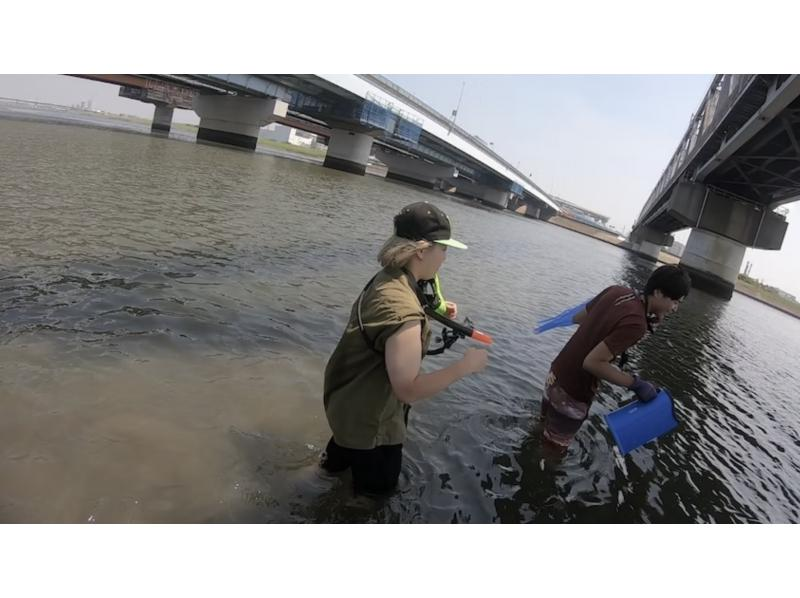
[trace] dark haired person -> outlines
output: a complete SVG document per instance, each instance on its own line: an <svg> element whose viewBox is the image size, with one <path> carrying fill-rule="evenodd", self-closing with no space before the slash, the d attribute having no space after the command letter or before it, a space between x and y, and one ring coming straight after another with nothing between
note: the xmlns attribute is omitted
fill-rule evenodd
<svg viewBox="0 0 800 598"><path fill-rule="evenodd" d="M624 372L613 365L613 361L641 339L647 331L660 324L666 315L675 312L690 290L690 279L685 270L675 264L658 267L651 275L642 294L625 286L609 286L594 298L572 319L579 327L552 363L545 385L540 417L544 425L544 439L561 448L567 448L586 418L600 380L631 389L641 401L650 401L658 394L655 385L634 375Z"/></svg>
<svg viewBox="0 0 800 598"><path fill-rule="evenodd" d="M466 245L452 238L450 222L445 213L429 202L418 202L405 207L394 218L394 233L379 251L378 260L383 268L369 282L353 304L348 324L326 367L324 382L324 408L333 434L321 459L321 467L332 474L351 468L355 494L386 494L396 487L400 473L409 406L437 394L459 379L485 369L488 359L487 350L468 348L461 359L442 369L423 374L421 366L431 335L418 282L434 279L445 260L447 247L466 249ZM447 304L447 312L456 313L456 304Z"/></svg>

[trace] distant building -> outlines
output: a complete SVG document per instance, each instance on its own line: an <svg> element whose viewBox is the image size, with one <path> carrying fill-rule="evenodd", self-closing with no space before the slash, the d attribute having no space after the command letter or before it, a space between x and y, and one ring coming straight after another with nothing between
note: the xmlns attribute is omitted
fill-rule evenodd
<svg viewBox="0 0 800 598"><path fill-rule="evenodd" d="M553 202L557 204L562 211L562 215L568 218L621 237L620 232L608 224L609 217L592 211L577 205L557 196L549 195Z"/></svg>

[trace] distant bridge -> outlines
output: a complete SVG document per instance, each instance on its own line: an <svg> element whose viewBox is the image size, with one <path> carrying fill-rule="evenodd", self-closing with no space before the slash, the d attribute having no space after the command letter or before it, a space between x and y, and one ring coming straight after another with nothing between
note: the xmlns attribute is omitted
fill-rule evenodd
<svg viewBox="0 0 800 598"><path fill-rule="evenodd" d="M388 166L387 176L430 187L468 195L500 208L525 205L529 215L545 219L561 211L550 197L527 176L500 156L483 141L467 132L423 102L387 79L376 75L263 75L219 74L167 75L73 75L120 85L122 96L156 104L152 130L163 135L169 132L174 108L192 109L201 117L197 140L253 150L256 146L260 127L275 122L314 133L328 139L325 166L364 175L371 154Z"/></svg>

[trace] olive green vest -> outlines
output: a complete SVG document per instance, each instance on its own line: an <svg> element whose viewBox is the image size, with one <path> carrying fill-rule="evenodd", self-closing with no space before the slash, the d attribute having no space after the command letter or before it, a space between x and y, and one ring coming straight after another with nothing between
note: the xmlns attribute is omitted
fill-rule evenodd
<svg viewBox="0 0 800 598"><path fill-rule="evenodd" d="M407 407L394 396L385 363L384 351L387 340L407 322L420 321L422 325L421 336L423 358L430 340L431 332L422 306L408 276L400 269L385 269L378 273L361 297L361 317L364 333L360 330L358 315L359 299L354 303L346 329L326 366L324 384L324 407L336 444L347 448L370 449L382 445L401 444L405 439Z"/></svg>

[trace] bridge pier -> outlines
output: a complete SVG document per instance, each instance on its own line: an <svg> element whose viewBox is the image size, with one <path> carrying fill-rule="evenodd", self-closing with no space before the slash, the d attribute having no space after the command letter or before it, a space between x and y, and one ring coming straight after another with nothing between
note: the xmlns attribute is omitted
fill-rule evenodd
<svg viewBox="0 0 800 598"><path fill-rule="evenodd" d="M731 299L746 250L746 245L712 232L696 228L692 230L689 237L680 262L690 273L693 286L724 299Z"/></svg>
<svg viewBox="0 0 800 598"><path fill-rule="evenodd" d="M193 109L201 117L197 135L197 142L216 144L254 151L257 144L260 127L275 121L277 117L286 117L288 104L282 100L226 95L197 95L193 102Z"/></svg>
<svg viewBox="0 0 800 598"><path fill-rule="evenodd" d="M478 183L459 178L451 178L446 181L453 191L459 194L478 199L489 205L502 209L506 209L513 194L510 190L497 189Z"/></svg>
<svg viewBox="0 0 800 598"><path fill-rule="evenodd" d="M542 219L542 211L541 207L536 206L529 202L518 198L512 210L521 215L523 215L533 219ZM512 209L510 205L508 209Z"/></svg>
<svg viewBox="0 0 800 598"><path fill-rule="evenodd" d="M629 237L630 249L634 252L643 257L657 262L662 247L672 245L674 239L670 234L646 227L642 227L633 231Z"/></svg>
<svg viewBox="0 0 800 598"><path fill-rule="evenodd" d="M642 257L653 261L657 261L661 251L662 245L643 240L631 244L631 250Z"/></svg>
<svg viewBox="0 0 800 598"><path fill-rule="evenodd" d="M522 215L528 216L533 219L542 219L542 212L541 208L537 207L532 207L526 204L524 204L518 208L514 211Z"/></svg>
<svg viewBox="0 0 800 598"><path fill-rule="evenodd" d="M387 178L399 180L432 189L439 188L442 181L453 178L457 175L456 167L431 163L421 159L415 159L399 153L378 149L375 156L388 167Z"/></svg>
<svg viewBox="0 0 800 598"><path fill-rule="evenodd" d="M730 300L744 255L746 247L777 250L781 248L787 225L785 218L767 207L703 184L682 181L676 184L670 196L661 209L659 217L670 223L673 228L693 228L680 262L691 273L693 285L722 298Z"/></svg>
<svg viewBox="0 0 800 598"><path fill-rule="evenodd" d="M161 103L155 103L155 109L153 119L151 126L151 134L159 136L168 136L171 128L174 110L173 106Z"/></svg>
<svg viewBox="0 0 800 598"><path fill-rule="evenodd" d="M510 191L485 187L483 190L482 197L483 201L501 209L507 208L509 201L513 195Z"/></svg>
<svg viewBox="0 0 800 598"><path fill-rule="evenodd" d="M327 151L323 165L325 167L360 175L365 175L373 142L373 138L368 134L336 128L332 128Z"/></svg>

